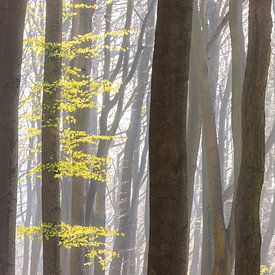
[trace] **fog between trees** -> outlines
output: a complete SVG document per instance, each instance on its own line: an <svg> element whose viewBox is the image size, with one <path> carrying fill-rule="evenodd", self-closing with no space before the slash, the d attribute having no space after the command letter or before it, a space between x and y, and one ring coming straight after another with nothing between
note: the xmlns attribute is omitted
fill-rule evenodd
<svg viewBox="0 0 275 275"><path fill-rule="evenodd" d="M0 0L0 275L28 274L103 275L131 275L138 274L161 275L242 275L275 274L275 150L275 93L274 30L275 2L271 0L125 0Z"/></svg>

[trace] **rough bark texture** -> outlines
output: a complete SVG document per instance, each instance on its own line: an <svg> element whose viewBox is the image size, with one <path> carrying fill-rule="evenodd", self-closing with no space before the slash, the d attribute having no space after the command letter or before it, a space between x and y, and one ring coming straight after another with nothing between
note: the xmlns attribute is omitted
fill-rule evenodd
<svg viewBox="0 0 275 275"><path fill-rule="evenodd" d="M158 14L154 55L153 62L152 91L150 115L149 146L150 186L150 228L149 247L148 274L154 275L168 274L181 275L185 272L187 263L187 248L188 220L187 197L186 122L186 113L191 35L193 0L183 1L169 0L171 1L158 1Z"/></svg>
<svg viewBox="0 0 275 275"><path fill-rule="evenodd" d="M271 0L249 0L249 31L248 52L247 56L242 98L242 156L240 172L236 196L235 221L236 254L235 269L235 275L252 274L259 274L260 270L260 262L261 240L259 214L259 208L261 191L264 177L265 153L265 95L270 57L270 39L272 26L271 11Z"/></svg>
<svg viewBox="0 0 275 275"><path fill-rule="evenodd" d="M6 275L11 275L15 273L15 239L16 217L17 184L18 144L18 106L22 55L24 23L26 8L26 0L4 0L0 2L0 35L1 39L0 46L0 190L1 188L0 202L0 274Z"/></svg>
<svg viewBox="0 0 275 275"><path fill-rule="evenodd" d="M45 38L46 44L44 70L44 84L42 114L42 163L43 167L42 172L42 222L54 226L59 225L61 220L60 195L60 189L59 180L56 176L57 171L55 167L59 158L59 135L58 131L59 125L58 121L59 117L58 106L59 93L58 82L61 77L61 58L59 54L62 38L62 0L48 0L46 3L46 29ZM43 237L43 274L61 274L60 263L60 248L57 237L52 237L48 240ZM53 169L48 166L53 164Z"/></svg>

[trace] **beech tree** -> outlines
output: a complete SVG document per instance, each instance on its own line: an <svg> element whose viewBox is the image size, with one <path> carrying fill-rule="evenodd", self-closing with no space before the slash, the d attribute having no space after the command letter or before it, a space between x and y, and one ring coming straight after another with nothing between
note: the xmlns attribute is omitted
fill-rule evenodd
<svg viewBox="0 0 275 275"><path fill-rule="evenodd" d="M72 274L82 275L189 274L194 275L271 274L275 272L274 238L275 224L275 107L275 61L272 54L275 46L271 39L271 12L275 12L275 1L267 0L183 0L179 1L147 0L28 0L12 1L0 0L0 194L0 274Z"/></svg>
<svg viewBox="0 0 275 275"><path fill-rule="evenodd" d="M241 115L242 123L242 155L240 171L236 195L235 222L236 251L235 270L235 275L248 274L259 274L260 269L261 235L259 211L260 211L260 200L261 192L264 180L265 158L265 97L270 59L271 46L270 42L272 26L271 7L271 0L258 1L256 0L249 0L249 21L248 48L243 88L242 97Z"/></svg>
<svg viewBox="0 0 275 275"><path fill-rule="evenodd" d="M186 253L188 225L187 190L186 114L189 68L193 1L158 1L157 22L152 71L152 84L149 131L149 158L150 180L150 228L149 245L148 274L182 274L187 272L187 258Z"/></svg>
<svg viewBox="0 0 275 275"><path fill-rule="evenodd" d="M45 55L44 70L44 85L42 105L42 193L42 221L45 225L49 225L52 231L60 224L61 220L60 195L60 190L58 173L59 147L59 110L58 106L59 94L59 82L61 78L61 68L62 70L61 57L62 27L62 10L63 0L47 0L46 5ZM60 263L60 250L59 241L56 234L48 239L44 234L43 239L43 270L44 274L61 274Z"/></svg>
<svg viewBox="0 0 275 275"><path fill-rule="evenodd" d="M21 77L21 65L22 59L23 37L24 24L26 9L26 1L2 0L0 3L0 35L1 39L0 46L0 187L1 191L0 200L0 273L4 275L15 274L15 242L16 220L17 196L18 166L18 116L19 92Z"/></svg>

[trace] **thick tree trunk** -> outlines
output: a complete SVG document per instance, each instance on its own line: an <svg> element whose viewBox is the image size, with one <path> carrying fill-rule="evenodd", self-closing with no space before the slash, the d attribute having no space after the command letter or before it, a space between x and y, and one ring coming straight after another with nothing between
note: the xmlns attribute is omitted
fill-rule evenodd
<svg viewBox="0 0 275 275"><path fill-rule="evenodd" d="M59 158L59 113L58 108L59 90L58 83L61 77L61 60L60 53L62 37L62 0L47 0L46 5L46 29L45 38L46 44L44 70L44 84L42 112L42 193L42 222L51 225L55 227L59 225L61 221L60 194L60 186L59 179L55 176L58 172L56 168ZM61 274L60 263L60 248L57 236L47 239L43 237L43 270L44 274Z"/></svg>
<svg viewBox="0 0 275 275"><path fill-rule="evenodd" d="M187 163L186 140L186 128L187 98L192 20L193 1L171 1L158 1L158 15L156 32L155 49L153 61L152 92L150 115L149 146L150 188L150 228L148 274L167 274L182 275L187 271L187 264L188 217L187 194Z"/></svg>
<svg viewBox="0 0 275 275"><path fill-rule="evenodd" d="M1 191L0 200L0 273L4 275L11 275L15 273L15 242L16 220L17 194L18 136L18 106L21 70L24 22L26 9L26 0L19 1L13 0L4 0L0 2L0 35L1 39L0 48L0 187Z"/></svg>
<svg viewBox="0 0 275 275"><path fill-rule="evenodd" d="M235 265L235 275L252 274L259 274L260 270L260 262L261 240L259 215L260 197L264 178L265 156L265 93L266 89L271 48L270 41L272 25L271 10L271 0L264 0L260 1L254 0L249 0L249 31L248 50L243 88L242 101L242 156L240 172L236 195L235 220L236 256Z"/></svg>

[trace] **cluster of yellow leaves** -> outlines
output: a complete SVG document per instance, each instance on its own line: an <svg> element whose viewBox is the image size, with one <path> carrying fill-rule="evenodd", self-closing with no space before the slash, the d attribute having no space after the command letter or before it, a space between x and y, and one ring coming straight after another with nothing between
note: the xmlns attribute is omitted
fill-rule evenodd
<svg viewBox="0 0 275 275"><path fill-rule="evenodd" d="M260 274L261 275L269 275L269 270L267 266L263 265L261 265Z"/></svg>
<svg viewBox="0 0 275 275"><path fill-rule="evenodd" d="M72 226L68 224L62 223L57 226L50 224L43 224L39 226L26 227L22 226L17 228L17 232L18 236L22 238L25 234L28 238L33 239L36 237L42 241L43 236L47 240L53 237L57 237L59 240L59 244L63 246L68 249L80 247L86 248L85 249L86 262L85 265L90 265L93 260L97 259L101 265L103 270L105 270L107 263L111 261L113 257L118 257L118 255L108 244L99 242L101 236L107 237L114 236L124 237L124 234L118 232L118 230L114 230L107 228L97 227Z"/></svg>
<svg viewBox="0 0 275 275"><path fill-rule="evenodd" d="M66 129L60 134L62 147L66 155L65 158L60 161L59 165L59 169L62 175L69 176L81 177L87 179L96 179L97 181L104 182L105 177L106 173L106 166L109 160L108 158L102 158L91 154L85 153L80 149L89 144L93 145L97 144L99 140L110 140L113 138L109 136L100 136L90 135L83 131L74 131L69 128Z"/></svg>
<svg viewBox="0 0 275 275"><path fill-rule="evenodd" d="M65 8L81 9L96 9L104 7L107 5L111 4L114 1L112 0L107 0L105 3L101 4L95 4L91 5L87 4L76 4L68 3L64 3L64 8L67 9Z"/></svg>
<svg viewBox="0 0 275 275"><path fill-rule="evenodd" d="M55 57L59 56L68 60L72 60L78 57L87 58L96 57L100 55L101 50L107 47L109 50L118 51L126 51L129 49L120 47L112 46L105 46L103 42L105 38L109 37L119 37L130 34L137 31L133 30L121 29L123 30L119 30L106 33L97 34L89 33L72 37L72 39L68 41L63 41L61 44L57 43L45 43L45 37L43 36L34 37L25 39L25 42L29 49L35 53L37 57L43 55L45 50L46 49L50 57Z"/></svg>
<svg viewBox="0 0 275 275"><path fill-rule="evenodd" d="M94 155L90 154L83 153L83 151L74 151L72 155L65 158L59 161L58 165L60 173L59 175L62 176L73 177L71 176L87 179L94 179L101 182L105 182L105 175L107 171L102 167L105 167L107 162L107 158L99 158Z"/></svg>
<svg viewBox="0 0 275 275"><path fill-rule="evenodd" d="M77 148L83 144L97 144L99 139L100 140L111 140L114 138L110 136L106 136L90 135L88 134L84 131L77 131L70 129L72 128L67 128L60 134L61 142L61 143L63 147L66 152L71 153Z"/></svg>
<svg viewBox="0 0 275 275"><path fill-rule="evenodd" d="M65 21L69 18L74 16L77 15L77 11L81 9L94 10L96 9L105 7L105 6L110 4L114 1L112 0L106 0L106 2L101 4L91 4L93 5L85 4L80 4L64 3L63 8L63 20Z"/></svg>
<svg viewBox="0 0 275 275"><path fill-rule="evenodd" d="M99 106L93 102L94 97L100 94L105 93L119 93L120 83L111 83L110 81L106 80L97 81L89 79L89 77L83 76L78 68L74 67L67 67L64 74L64 78L57 82L49 84L50 83L35 83L32 90L31 94L22 101L21 106L25 106L30 103L33 99L35 95L39 93L42 94L44 84L44 92L49 93L53 93L59 90L60 92L60 98L54 105L48 106L43 106L54 114L58 110L62 110L68 113L73 113L80 109L91 108L96 108ZM36 110L31 109L31 110L26 112L21 118L21 120L30 121L35 121L41 119L41 104L36 103ZM73 123L74 121L72 117L68 117L67 120ZM45 124L49 126L49 122Z"/></svg>

